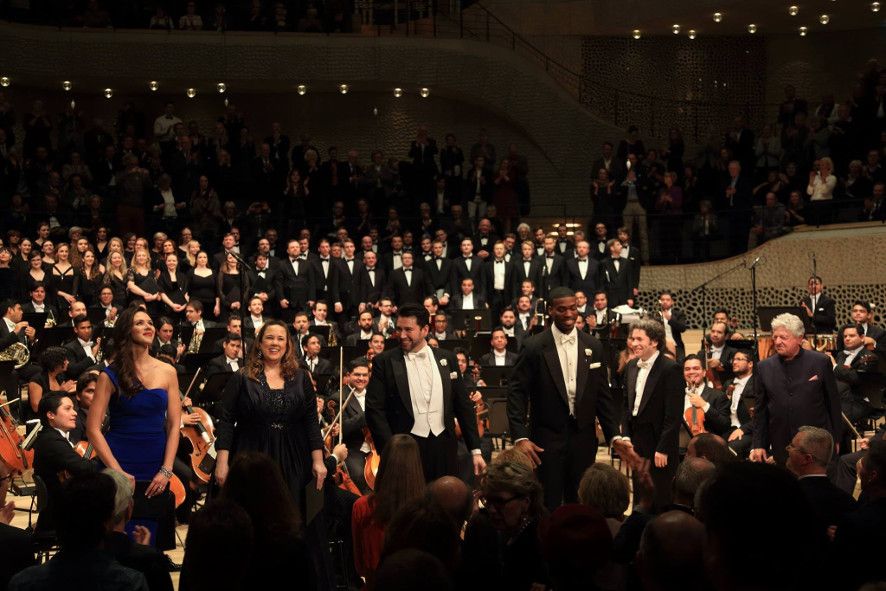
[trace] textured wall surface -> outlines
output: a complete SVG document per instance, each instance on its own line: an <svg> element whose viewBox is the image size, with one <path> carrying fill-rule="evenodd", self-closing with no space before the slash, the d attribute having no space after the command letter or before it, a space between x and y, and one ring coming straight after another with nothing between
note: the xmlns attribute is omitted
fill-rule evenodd
<svg viewBox="0 0 886 591"><path fill-rule="evenodd" d="M707 317L711 316L715 307L725 306L738 315L743 326L752 326L751 272L742 264L761 257L757 272L758 306L797 306L804 294L806 282L812 271L812 259L815 254L817 274L824 280L825 290L837 301L837 318L840 323L848 321L851 304L858 298L878 304L878 318L886 318L886 225L873 225L836 229L823 229L805 232L797 232L767 243L742 257L695 265L644 267L641 277L641 306L651 310L657 299L657 293L663 289L674 290L677 305L686 310L692 327L699 328L705 317L702 290L694 289L722 273L727 273L707 286Z"/></svg>

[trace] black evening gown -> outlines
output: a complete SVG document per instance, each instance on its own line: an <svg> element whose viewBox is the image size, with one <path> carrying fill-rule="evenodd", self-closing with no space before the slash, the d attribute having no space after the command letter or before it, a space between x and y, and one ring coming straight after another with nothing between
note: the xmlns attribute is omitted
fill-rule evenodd
<svg viewBox="0 0 886 591"><path fill-rule="evenodd" d="M187 282L190 301L200 301L203 307L203 319L214 319L215 315L213 311L217 294L216 276L214 271L209 276L203 277L195 273L193 269L187 274Z"/></svg>

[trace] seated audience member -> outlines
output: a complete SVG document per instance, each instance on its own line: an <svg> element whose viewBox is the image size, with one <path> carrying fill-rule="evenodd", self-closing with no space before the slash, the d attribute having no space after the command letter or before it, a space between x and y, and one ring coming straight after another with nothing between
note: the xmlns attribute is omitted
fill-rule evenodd
<svg viewBox="0 0 886 591"><path fill-rule="evenodd" d="M579 484L578 495L580 503L594 508L600 512L606 520L612 536L616 535L625 519L625 515L630 503L630 486L626 476L608 464L597 462L589 467L585 472Z"/></svg>
<svg viewBox="0 0 886 591"><path fill-rule="evenodd" d="M405 549L415 549L428 552L439 558L449 573L454 577L461 563L461 546L460 531L447 512L430 496L424 495L399 507L387 527L380 563L384 563L387 557Z"/></svg>
<svg viewBox="0 0 886 591"><path fill-rule="evenodd" d="M309 590L315 588L315 573L307 547L300 534L301 528L299 512L285 483L279 468L268 455L256 452L241 452L236 456L226 479L220 496L222 500L232 501L244 509L250 518L255 536L253 557L247 569L246 580L257 589L272 588L275 581L290 577Z"/></svg>
<svg viewBox="0 0 886 591"><path fill-rule="evenodd" d="M683 362L683 374L686 385L683 408L684 412L684 419L691 429L698 429L724 436L729 431L729 401L723 393L705 384L705 371L700 356L689 354Z"/></svg>
<svg viewBox="0 0 886 591"><path fill-rule="evenodd" d="M499 327L492 330L490 343L491 347L491 351L483 355L479 361L481 366L512 366L516 364L517 358L517 354L507 350L508 339L503 329Z"/></svg>
<svg viewBox="0 0 886 591"><path fill-rule="evenodd" d="M539 527L540 544L543 557L547 564L552 589L580 589L591 590L601 588L602 579L613 584L612 574L605 572L611 568L612 536L602 514L595 509L584 504L569 504L558 507L550 516L543 519Z"/></svg>
<svg viewBox="0 0 886 591"><path fill-rule="evenodd" d="M644 590L651 591L702 591L710 588L704 568L705 527L698 519L683 511L676 510L663 513L651 521L646 527L642 535L636 561L638 574Z"/></svg>
<svg viewBox="0 0 886 591"><path fill-rule="evenodd" d="M472 573L474 589L505 590L528 589L535 584L548 584L546 569L541 558L538 534L538 524L544 513L542 486L531 467L520 460L499 457L488 466L481 480L480 491L482 507L469 522L464 537L463 556L465 572Z"/></svg>
<svg viewBox="0 0 886 591"><path fill-rule="evenodd" d="M460 532L466 521L470 518L473 506L473 498L472 491L462 479L452 476L444 476L430 483L427 488L427 495L435 501L451 518Z"/></svg>
<svg viewBox="0 0 886 591"><path fill-rule="evenodd" d="M387 591L413 591L417 589L424 591L454 591L455 587L449 572L441 561L431 553L413 548L407 548L396 552L387 557L376 572L375 585L370 590Z"/></svg>
<svg viewBox="0 0 886 591"><path fill-rule="evenodd" d="M69 396L60 394L50 394L40 400L38 409L42 428L38 434L34 443L34 474L44 481L47 493L46 503L38 515L36 532L50 532L57 529L60 507L59 500L62 495L63 480L72 476L98 470L96 463L80 456L71 446L76 443L69 440L70 433L76 426L76 412L73 401Z"/></svg>
<svg viewBox="0 0 886 591"><path fill-rule="evenodd" d="M27 568L13 577L8 587L9 591L49 591L59 589L100 589L110 591L149 591L144 574L121 565L103 550L102 546L114 516L116 486L112 477L98 472L78 475L66 482L62 490L55 513L57 517L56 530L61 548L46 564Z"/></svg>
<svg viewBox="0 0 886 591"><path fill-rule="evenodd" d="M736 460L735 453L731 451L726 442L723 438L712 433L702 433L690 439L687 446L686 455L689 457L695 457L707 459L719 468L726 464Z"/></svg>
<svg viewBox="0 0 886 591"><path fill-rule="evenodd" d="M180 591L240 591L247 582L254 555L253 547L255 536L250 517L240 505L230 500L216 499L192 515L189 524L179 586Z"/></svg>
<svg viewBox="0 0 886 591"><path fill-rule="evenodd" d="M788 448L787 469L795 475L808 501L817 514L823 529L838 524L846 514L855 509L855 500L847 493L841 490L828 479L827 468L833 455L834 447L833 438L827 430L816 427L802 426L793 438Z"/></svg>
<svg viewBox="0 0 886 591"><path fill-rule="evenodd" d="M826 555L827 534L819 527L813 510L795 479L783 469L772 465L746 462L734 462L722 467L703 489L698 506L698 517L705 525L707 540L704 553L704 562L712 587L717 590L752 589L763 591L793 589L831 589L836 587L828 582L831 576L845 577L845 571L837 575Z"/></svg>
<svg viewBox="0 0 886 591"><path fill-rule="evenodd" d="M842 490L848 494L853 495L855 490L858 479L857 468L859 461L866 454L871 442L886 439L886 424L882 424L878 429L873 436L861 438L856 440L858 451L842 455L837 458L833 471L829 473L831 480Z"/></svg>
<svg viewBox="0 0 886 591"><path fill-rule="evenodd" d="M693 515L695 511L695 498L698 490L714 473L716 469L712 462L703 458L687 457L679 464L673 483L673 509L686 512Z"/></svg>
<svg viewBox="0 0 886 591"><path fill-rule="evenodd" d="M837 527L834 542L834 546L836 562L835 567L840 573L846 589L856 589L864 583L883 581L886 576L886 565L882 559L881 551L886 545L886 442L879 440L870 442L870 447L860 461L859 474L863 500L856 510L847 514Z"/></svg>
<svg viewBox="0 0 886 591"><path fill-rule="evenodd" d="M173 587L168 567L168 560L163 553L149 545L150 533L146 526L136 525L132 540L123 528L132 516L134 504L133 497L134 489L128 478L123 473L106 468L103 473L111 477L115 484L115 504L112 527L105 540L104 547L120 564L140 572L144 575L150 591L172 591Z"/></svg>
<svg viewBox="0 0 886 591"><path fill-rule="evenodd" d="M419 498L424 494L425 484L418 445L410 435L399 434L393 436L386 446L377 472L374 493L362 497L353 505L352 524L355 566L358 574L366 579L370 585L381 556L386 529L397 510L409 501Z"/></svg>

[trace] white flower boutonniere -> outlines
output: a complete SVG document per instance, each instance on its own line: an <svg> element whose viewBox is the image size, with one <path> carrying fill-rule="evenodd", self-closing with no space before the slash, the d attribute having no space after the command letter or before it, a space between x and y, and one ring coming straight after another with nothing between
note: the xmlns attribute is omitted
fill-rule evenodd
<svg viewBox="0 0 886 591"><path fill-rule="evenodd" d="M440 359L440 365L444 367L446 367L448 364L446 359L444 358L445 359Z"/></svg>
<svg viewBox="0 0 886 591"><path fill-rule="evenodd" d="M592 350L588 348L586 348L585 347L584 352L587 358L591 358L592 356Z"/></svg>

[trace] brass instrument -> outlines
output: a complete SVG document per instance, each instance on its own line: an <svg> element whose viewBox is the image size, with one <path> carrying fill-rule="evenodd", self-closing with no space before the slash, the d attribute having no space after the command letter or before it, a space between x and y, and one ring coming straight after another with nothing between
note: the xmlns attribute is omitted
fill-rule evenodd
<svg viewBox="0 0 886 591"><path fill-rule="evenodd" d="M330 347L334 347L338 346L336 331L333 325L329 323L329 336L327 345Z"/></svg>
<svg viewBox="0 0 886 591"><path fill-rule="evenodd" d="M57 322L52 312L52 310L47 307L47 317L45 323L44 328L52 328L56 326Z"/></svg>
<svg viewBox="0 0 886 591"><path fill-rule="evenodd" d="M15 342L10 345L0 352L0 361L9 361L11 360L15 362L14 369L19 369L28 363L30 355L28 347L24 344L20 342Z"/></svg>

